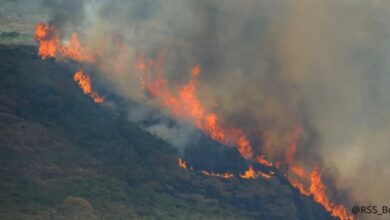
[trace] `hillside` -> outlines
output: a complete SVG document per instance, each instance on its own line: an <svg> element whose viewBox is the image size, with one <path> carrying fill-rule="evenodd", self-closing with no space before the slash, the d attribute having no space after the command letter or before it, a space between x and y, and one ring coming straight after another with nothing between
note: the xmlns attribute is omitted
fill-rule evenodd
<svg viewBox="0 0 390 220"><path fill-rule="evenodd" d="M32 46L12 46L1 45L0 50L0 219L331 219L330 215L309 198L302 196L285 181L280 178L247 180L236 178L226 180L180 169L177 163L178 153L173 147L143 130L139 125L129 122L125 116L104 105L97 105L88 97L84 95L72 80L73 66L57 63L53 60L41 60L36 54L36 48ZM221 158L213 163L226 163L232 160ZM212 145L199 147L212 149Z"/></svg>

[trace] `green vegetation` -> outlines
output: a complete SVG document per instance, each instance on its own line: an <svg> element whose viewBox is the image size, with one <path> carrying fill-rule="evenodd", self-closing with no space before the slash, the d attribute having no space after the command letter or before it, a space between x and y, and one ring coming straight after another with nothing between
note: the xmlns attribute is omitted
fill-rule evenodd
<svg viewBox="0 0 390 220"><path fill-rule="evenodd" d="M21 34L17 32L13 32L13 31L11 32L2 32L0 35L0 43L7 44L19 44L27 42L32 41L33 37L31 34Z"/></svg>

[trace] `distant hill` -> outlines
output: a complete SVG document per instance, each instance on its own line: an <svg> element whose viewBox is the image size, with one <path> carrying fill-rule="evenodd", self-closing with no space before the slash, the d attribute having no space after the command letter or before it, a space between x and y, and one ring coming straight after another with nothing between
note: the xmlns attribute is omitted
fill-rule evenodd
<svg viewBox="0 0 390 220"><path fill-rule="evenodd" d="M178 152L167 143L143 130L139 125L129 122L124 115L114 111L103 105L96 105L89 97L84 95L72 79L73 70L71 65L59 64L52 60L41 60L36 54L36 48L32 46L1 45L0 50L0 219L332 219L331 216L309 198L302 196L287 183L278 178L249 180L235 178L226 180L180 169L177 163ZM204 148L213 153L221 151L214 147L215 143L206 140ZM192 162L203 168L212 168L219 165L202 164L195 158ZM234 153L225 153L234 158ZM194 154L200 153L194 150Z"/></svg>

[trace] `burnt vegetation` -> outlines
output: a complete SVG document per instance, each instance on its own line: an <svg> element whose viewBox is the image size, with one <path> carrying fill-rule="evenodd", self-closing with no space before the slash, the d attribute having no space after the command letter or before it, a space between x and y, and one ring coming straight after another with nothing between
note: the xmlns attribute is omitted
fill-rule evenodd
<svg viewBox="0 0 390 220"><path fill-rule="evenodd" d="M309 198L302 196L281 178L244 180L239 178L225 179L207 176L181 169L177 164L178 152L165 142L143 130L140 125L128 121L125 115L106 106L95 104L88 96L84 95L72 78L73 69L67 65L56 63L54 59L42 60L37 56L36 46L10 46L2 45L0 49L0 219L333 219L321 207ZM240 171L247 169L244 160L231 150L222 150L221 146L210 140L205 140L187 150L188 159L196 168L217 171L235 170Z"/></svg>

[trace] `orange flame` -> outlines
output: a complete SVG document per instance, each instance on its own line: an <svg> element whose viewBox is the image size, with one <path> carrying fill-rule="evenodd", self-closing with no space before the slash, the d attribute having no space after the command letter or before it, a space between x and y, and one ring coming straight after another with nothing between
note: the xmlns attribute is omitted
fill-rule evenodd
<svg viewBox="0 0 390 220"><path fill-rule="evenodd" d="M180 158L179 157L178 162L180 167L184 169L187 169L187 166L185 161L184 161Z"/></svg>
<svg viewBox="0 0 390 220"><path fill-rule="evenodd" d="M266 179L270 179L274 173L272 172L269 173L271 174L266 174L260 171L255 171L253 167L251 165L246 172L244 174L240 174L239 176L244 179L255 179L259 177L262 177ZM229 172L223 173L216 173L203 170L200 171L200 173L207 176L212 176L227 179L233 178L235 175L232 173L227 173ZM178 165L183 169L187 169L187 163L180 158L178 160Z"/></svg>
<svg viewBox="0 0 390 220"><path fill-rule="evenodd" d="M332 216L344 220L344 219L348 220L352 220L353 216L348 213L345 207L341 205L337 205L329 200L326 194L326 189L327 189L325 185L321 179L321 175L319 171L319 167L317 165L308 175L302 168L297 165L293 165L290 170L293 173L300 178L309 183L309 187L305 187L301 182L289 176L289 180L292 186L296 188L301 194L308 196L313 196L314 201L320 204L324 207L326 211L330 212Z"/></svg>
<svg viewBox="0 0 390 220"><path fill-rule="evenodd" d="M55 57L57 54L58 45L59 37L57 32L54 27L54 26L47 24L42 23L38 23L35 28L35 39L37 40L38 44L38 55L44 59L47 58L51 57Z"/></svg>
<svg viewBox="0 0 390 220"><path fill-rule="evenodd" d="M310 192L306 190L304 185L302 183L295 179L289 179L291 185L295 188L302 194L306 196L310 196Z"/></svg>
<svg viewBox="0 0 390 220"><path fill-rule="evenodd" d="M59 36L58 31L53 25L44 23L38 23L35 28L35 38L38 44L38 55L43 59L53 57L59 57L57 56L69 58L77 61L84 62L92 62L92 59L81 46L77 33L73 33L69 41L69 42L62 43Z"/></svg>
<svg viewBox="0 0 390 220"><path fill-rule="evenodd" d="M88 54L87 53L83 47L82 49L77 33L73 32L71 37L69 41L69 42L66 43L62 45L59 45L60 51L62 56L67 57L80 62L92 62L92 57Z"/></svg>
<svg viewBox="0 0 390 220"><path fill-rule="evenodd" d="M167 80L163 76L162 62L153 63L150 59L146 62L141 58L136 67L142 74L139 79L141 87L151 95L158 98L161 106L169 110L170 114L176 118L189 120L193 122L196 127L206 133L214 140L226 145L235 145L243 157L249 160L253 159L253 153L251 143L241 128L225 128L221 119L216 113L206 111L199 99L197 95L197 80L202 71L201 66L197 65L191 69L191 79L185 84L179 87L173 92L169 89ZM326 196L326 187L322 181L318 166L310 174L306 173L304 169L294 163L293 159L298 146L297 145L302 131L300 127L296 127L293 133L291 144L286 148L284 161L291 166L290 171L298 178L288 177L291 185L298 189L303 195L312 196L316 202L320 204L335 217L342 219L352 219L343 206L334 204ZM60 38L58 30L52 24L38 23L35 28L35 38L38 44L38 55L43 59L54 57L60 57L69 58L81 62L93 62L94 58L81 45L77 33L73 33L68 41L64 41ZM97 103L101 103L105 100L92 90L91 78L81 70L74 74L74 79L82 89L84 93L88 95ZM260 171L255 171L251 165L240 177L245 179L261 177L267 179L271 178L272 173L266 174ZM264 156L256 156L257 162L270 167L275 166L276 168L280 167L281 162L272 163L266 160ZM205 171L201 171L204 175L215 176L225 178L231 178L235 176L230 173L219 174ZM179 158L179 166L187 170L187 163ZM306 182L306 186L301 182Z"/></svg>
<svg viewBox="0 0 390 220"><path fill-rule="evenodd" d="M302 178L306 177L307 175L305 170L301 167L296 164L294 164L290 167L290 171L296 175Z"/></svg>
<svg viewBox="0 0 390 220"><path fill-rule="evenodd" d="M288 179L293 187L297 189L300 193L306 196L313 196L314 201L322 205L325 209L327 211L331 213L331 215L340 219L353 219L352 215L349 215L345 207L341 205L337 205L329 200L326 194L326 186L322 181L318 166L315 167L310 174L307 174L305 170L294 162L294 158L300 136L302 132L301 128L297 126L294 130L291 143L288 147L285 152L285 162L290 165L290 172L292 173L304 181L309 183L309 188L305 187L305 185L297 179L289 176Z"/></svg>
<svg viewBox="0 0 390 220"><path fill-rule="evenodd" d="M240 177L246 179L254 179L260 177L262 177L266 179L270 179L272 176L272 175L264 173L260 171L255 171L253 167L251 166L249 166L248 170L243 173L245 174L241 174Z"/></svg>
<svg viewBox="0 0 390 220"><path fill-rule="evenodd" d="M253 156L251 145L248 139L241 129L229 129L222 127L222 125L217 114L212 112L208 113L201 103L196 93L197 85L197 77L201 74L201 69L200 65L196 65L191 71L191 79L174 93L169 90L167 81L163 76L163 71L160 63L157 62L156 64L151 61L145 62L141 58L136 67L143 73L139 79L141 87L153 96L159 98L161 107L168 109L172 116L181 119L191 120L197 128L203 131L207 134L214 140L227 145L235 145L243 157L250 160Z"/></svg>
<svg viewBox="0 0 390 220"><path fill-rule="evenodd" d="M352 215L348 215L347 210L341 205L336 205L327 198L325 194L326 188L326 187L322 181L321 178L318 167L315 167L311 173L310 176L311 185L310 186L310 191L311 195L313 195L315 201L322 205L327 211L331 213L332 216L337 217L341 219L353 219Z"/></svg>
<svg viewBox="0 0 390 220"><path fill-rule="evenodd" d="M293 132L291 144L288 147L285 152L285 162L288 164L292 164L293 162L294 156L297 148L298 142L302 132L302 129L298 126L294 128L294 132Z"/></svg>
<svg viewBox="0 0 390 220"><path fill-rule="evenodd" d="M257 162L265 166L272 167L274 166L274 164L266 159L264 155L258 155L256 158Z"/></svg>
<svg viewBox="0 0 390 220"><path fill-rule="evenodd" d="M209 176L213 176L226 179L233 178L234 176L234 174L230 173L221 173L223 174L211 172L205 171L200 171L201 174ZM178 162L179 166L183 169L187 169L187 163L180 158L179 157ZM191 169L192 171L192 166Z"/></svg>
<svg viewBox="0 0 390 220"><path fill-rule="evenodd" d="M104 99L98 95L95 91L92 90L92 84L89 75L83 73L83 72L81 69L75 73L73 77L74 81L78 82L79 85L83 92L91 97L95 103L103 103L104 101Z"/></svg>
<svg viewBox="0 0 390 220"><path fill-rule="evenodd" d="M252 166L250 166L247 171L244 171L246 172L242 175L240 175L242 179L243 178L248 179L252 178L256 178L255 173L255 172Z"/></svg>

